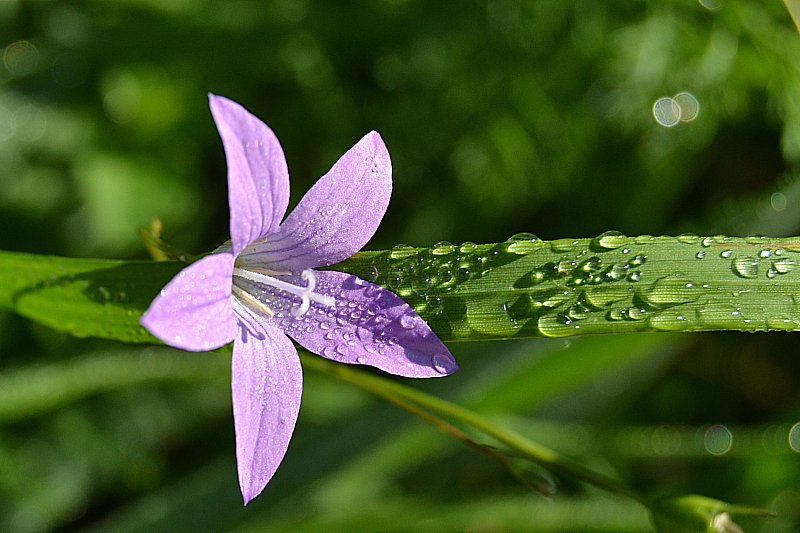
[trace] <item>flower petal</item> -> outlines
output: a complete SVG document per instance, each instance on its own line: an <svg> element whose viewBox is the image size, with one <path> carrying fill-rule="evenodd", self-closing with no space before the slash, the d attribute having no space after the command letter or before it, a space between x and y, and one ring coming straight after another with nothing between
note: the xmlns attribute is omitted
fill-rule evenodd
<svg viewBox="0 0 800 533"><path fill-rule="evenodd" d="M373 131L365 136L339 159L328 172L308 191L294 210L266 242L257 244L241 258L246 263L281 270L297 270L335 264L351 256L365 245L375 232L387 208L392 189L391 172L391 163L388 152L379 134Z"/></svg>
<svg viewBox="0 0 800 533"><path fill-rule="evenodd" d="M170 281L153 301L141 319L141 324L157 337L170 346L192 351L205 351L215 349L232 341L236 337L237 326L231 305L231 285L234 257L228 253L220 253L207 256L185 268Z"/></svg>
<svg viewBox="0 0 800 533"><path fill-rule="evenodd" d="M238 254L249 244L275 230L278 226L287 208L289 196L289 180L287 167L283 151L275 135L269 127L238 104L223 97L209 94L210 108L224 145L228 170L228 184L230 215L230 229L234 254Z"/></svg>
<svg viewBox="0 0 800 533"><path fill-rule="evenodd" d="M266 319L251 312L236 301L234 306L240 319L240 333L234 344L232 360L232 394L236 441L236 452L239 481L245 505L260 493L275 473L285 454L294 429L299 411L302 391L302 371L295 347L272 319Z"/></svg>
<svg viewBox="0 0 800 533"><path fill-rule="evenodd" d="M289 313L278 319L283 330L305 348L326 358L346 363L355 363L373 366L392 374L408 377L441 377L457 370L457 364L449 351L425 322L410 306L394 293L350 274L332 271L315 271L317 280L316 292L336 298L336 305L332 309L313 302L306 315L296 318Z"/></svg>

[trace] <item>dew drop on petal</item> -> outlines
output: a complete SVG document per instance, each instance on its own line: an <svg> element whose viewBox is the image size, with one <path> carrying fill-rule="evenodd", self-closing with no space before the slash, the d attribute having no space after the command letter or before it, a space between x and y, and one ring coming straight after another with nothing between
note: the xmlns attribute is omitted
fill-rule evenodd
<svg viewBox="0 0 800 533"><path fill-rule="evenodd" d="M443 354L439 353L432 358L433 367L436 371L442 374L447 374L452 365L450 358Z"/></svg>
<svg viewBox="0 0 800 533"><path fill-rule="evenodd" d="M325 346L322 351L322 353L325 357L332 358L336 356L336 351L334 347L330 346Z"/></svg>
<svg viewBox="0 0 800 533"><path fill-rule="evenodd" d="M415 321L413 316L407 315L402 315L400 318L400 323L403 328L408 329L413 329L415 326Z"/></svg>

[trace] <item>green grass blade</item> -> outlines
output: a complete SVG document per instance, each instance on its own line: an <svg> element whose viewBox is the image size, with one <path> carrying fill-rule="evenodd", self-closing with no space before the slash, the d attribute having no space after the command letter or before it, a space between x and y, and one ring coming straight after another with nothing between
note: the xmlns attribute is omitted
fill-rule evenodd
<svg viewBox="0 0 800 533"><path fill-rule="evenodd" d="M681 236L675 237L628 237L610 231L593 239L564 239L546 242L527 235L501 244L452 246L441 244L431 248L397 247L390 251L360 253L335 267L392 289L408 301L445 341L636 332L734 330L744 331L795 330L800 326L800 268L800 238L785 239ZM139 318L163 285L184 265L176 262L133 262L73 259L0 252L0 306L59 330L81 337L92 336L132 342L148 342L154 340L139 324Z"/></svg>

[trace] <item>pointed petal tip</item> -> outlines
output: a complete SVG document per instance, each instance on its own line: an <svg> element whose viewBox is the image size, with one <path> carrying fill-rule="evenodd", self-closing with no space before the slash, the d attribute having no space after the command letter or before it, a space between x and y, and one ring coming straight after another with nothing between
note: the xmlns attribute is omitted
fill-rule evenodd
<svg viewBox="0 0 800 533"><path fill-rule="evenodd" d="M253 493L249 490L247 490L244 488L240 487L242 492L243 502L243 506L247 506L260 492L260 491Z"/></svg>
<svg viewBox="0 0 800 533"><path fill-rule="evenodd" d="M154 336L170 346L189 351L206 351L218 348L232 341L238 329L230 302L230 281L233 268L233 255L225 253L207 256L185 268L173 278L155 298L141 318L140 323Z"/></svg>

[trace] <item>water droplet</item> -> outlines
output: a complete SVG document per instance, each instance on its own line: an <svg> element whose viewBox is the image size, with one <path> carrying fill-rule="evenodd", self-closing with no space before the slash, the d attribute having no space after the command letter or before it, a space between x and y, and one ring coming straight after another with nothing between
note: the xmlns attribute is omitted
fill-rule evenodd
<svg viewBox="0 0 800 533"><path fill-rule="evenodd" d="M550 337L561 337L575 334L580 328L580 324L562 313L556 312L551 312L540 317L538 321L538 330L544 335Z"/></svg>
<svg viewBox="0 0 800 533"><path fill-rule="evenodd" d="M412 315L402 315L400 318L400 323L403 328L408 329L414 329L416 320Z"/></svg>
<svg viewBox="0 0 800 533"><path fill-rule="evenodd" d="M336 349L332 346L328 345L323 348L322 353L325 357L330 358L335 358L337 354Z"/></svg>
<svg viewBox="0 0 800 533"><path fill-rule="evenodd" d="M355 361L359 364L365 364L366 362L366 358L362 356L358 356Z"/></svg>
<svg viewBox="0 0 800 533"><path fill-rule="evenodd" d="M441 297L437 296L426 296L425 301L426 306L425 307L426 313L430 315L435 315L442 312L443 306L443 302Z"/></svg>
<svg viewBox="0 0 800 533"><path fill-rule="evenodd" d="M577 303L571 306L567 314L568 317L573 320L581 320L586 318L590 316L592 309L581 303Z"/></svg>
<svg viewBox="0 0 800 533"><path fill-rule="evenodd" d="M476 244L470 241L464 241L466 242L462 243L459 249L462 254L467 254L467 255L471 254L475 252L477 248Z"/></svg>
<svg viewBox="0 0 800 533"><path fill-rule="evenodd" d="M687 244L699 244L702 239L698 236L694 234L688 233L684 233L677 236L677 240L682 243Z"/></svg>
<svg viewBox="0 0 800 533"><path fill-rule="evenodd" d="M455 278L457 282L464 282L470 279L472 273L470 269L466 267L461 267L456 270L455 274Z"/></svg>
<svg viewBox="0 0 800 533"><path fill-rule="evenodd" d="M702 238L701 245L704 247L710 247L716 243L715 238L710 236L709 236Z"/></svg>
<svg viewBox="0 0 800 533"><path fill-rule="evenodd" d="M647 289L643 297L650 305L657 307L661 307L690 302L696 300L699 295L698 287L688 279L678 275L669 275L658 279Z"/></svg>
<svg viewBox="0 0 800 533"><path fill-rule="evenodd" d="M607 271L608 277L612 280L620 280L624 278L626 274L629 267L626 265L618 263L614 263Z"/></svg>
<svg viewBox="0 0 800 533"><path fill-rule="evenodd" d="M733 253L734 252L730 249L727 249L720 252L720 257L724 258L728 258L732 257Z"/></svg>
<svg viewBox="0 0 800 533"><path fill-rule="evenodd" d="M374 266L368 266L364 273L364 276L367 281L374 283L378 279L379 275L379 270Z"/></svg>
<svg viewBox="0 0 800 533"><path fill-rule="evenodd" d="M647 257L643 255L635 255L630 261L629 259L628 265L633 266L638 266L642 265L647 262Z"/></svg>
<svg viewBox="0 0 800 533"><path fill-rule="evenodd" d="M606 317L609 320L615 321L619 321L624 319L627 313L625 310L617 309L612 309L607 312Z"/></svg>
<svg viewBox="0 0 800 533"><path fill-rule="evenodd" d="M507 251L511 253L523 255L537 249L540 245L540 240L534 235L530 233L518 233L509 238L506 242L507 244Z"/></svg>
<svg viewBox="0 0 800 533"><path fill-rule="evenodd" d="M325 331L330 330L331 326L326 322L320 322L319 327L321 329Z"/></svg>
<svg viewBox="0 0 800 533"><path fill-rule="evenodd" d="M763 249L759 251L758 256L760 258L765 259L771 257L772 253L772 251L768 249Z"/></svg>
<svg viewBox="0 0 800 533"><path fill-rule="evenodd" d="M556 269L558 274L562 276L568 276L577 265L577 262L574 260L561 260L557 265Z"/></svg>
<svg viewBox="0 0 800 533"><path fill-rule="evenodd" d="M546 274L540 270L533 270L530 274L530 280L531 284L538 284L542 282L546 279Z"/></svg>
<svg viewBox="0 0 800 533"><path fill-rule="evenodd" d="M585 272L593 272L599 270L602 266L602 260L597 257L591 257L578 265L579 269Z"/></svg>
<svg viewBox="0 0 800 533"><path fill-rule="evenodd" d="M700 251L696 253L695 257L698 259L704 259L706 255L706 252L704 251Z"/></svg>
<svg viewBox="0 0 800 533"><path fill-rule="evenodd" d="M386 285L391 289L396 291L400 287L402 283L402 277L398 274L393 274L386 277Z"/></svg>
<svg viewBox="0 0 800 533"><path fill-rule="evenodd" d="M550 246L552 251L556 253L574 252L576 247L580 245L580 241L575 239L558 239L550 242Z"/></svg>
<svg viewBox="0 0 800 533"><path fill-rule="evenodd" d="M489 268L496 264L500 258L501 252L496 249L492 249L482 256L479 256L479 264L484 267ZM525 253L524 251L520 253Z"/></svg>
<svg viewBox="0 0 800 533"><path fill-rule="evenodd" d="M441 374L446 374L453 370L453 364L450 358L444 354L438 353L433 356L432 360L432 364L434 369Z"/></svg>
<svg viewBox="0 0 800 533"><path fill-rule="evenodd" d="M455 247L452 243L445 241L440 241L433 246L431 250L431 254L435 256L440 256L449 255L455 252Z"/></svg>
<svg viewBox="0 0 800 533"><path fill-rule="evenodd" d="M569 300L575 296L575 289L568 290L555 290L549 293L541 294L539 301L543 307L554 308Z"/></svg>
<svg viewBox="0 0 800 533"><path fill-rule="evenodd" d="M774 267L774 265L770 265L767 271L766 276L768 279L772 279L776 277L778 274L777 270Z"/></svg>
<svg viewBox="0 0 800 533"><path fill-rule="evenodd" d="M649 310L636 306L627 309L625 316L631 320L640 320L646 318Z"/></svg>
<svg viewBox="0 0 800 533"><path fill-rule="evenodd" d="M629 243L631 239L619 231L607 231L594 238L591 242L591 247L607 250L611 250L616 249L624 245Z"/></svg>
<svg viewBox="0 0 800 533"><path fill-rule="evenodd" d="M393 259L404 259L416 256L417 250L413 247L409 245L403 244L398 244L391 249L390 256Z"/></svg>
<svg viewBox="0 0 800 533"><path fill-rule="evenodd" d="M683 331L688 329L689 321L682 311L674 309L667 309L650 316L647 322L649 326L662 331Z"/></svg>
<svg viewBox="0 0 800 533"><path fill-rule="evenodd" d="M738 275L745 278L754 278L758 276L759 266L758 260L756 258L748 257L744 257L740 258L737 258L732 261L732 270Z"/></svg>
<svg viewBox="0 0 800 533"><path fill-rule="evenodd" d="M798 322L790 318L786 317L770 317L765 321L768 329L783 331L791 331L795 330L798 326Z"/></svg>
<svg viewBox="0 0 800 533"><path fill-rule="evenodd" d="M777 260L772 263L772 266L778 274L784 274L789 272L793 269L795 265L795 261L787 258L783 258Z"/></svg>
<svg viewBox="0 0 800 533"><path fill-rule="evenodd" d="M756 245L762 245L767 239L767 237L763 235L750 235L745 238L745 242L749 244Z"/></svg>
<svg viewBox="0 0 800 533"><path fill-rule="evenodd" d="M450 266L449 267L447 264L439 266L436 272L437 281L437 285L445 285L453 280L453 273Z"/></svg>
<svg viewBox="0 0 800 533"><path fill-rule="evenodd" d="M364 291L364 296L370 298L377 298L383 293L383 289L379 285L373 284L366 287Z"/></svg>
<svg viewBox="0 0 800 533"><path fill-rule="evenodd" d="M626 279L627 281L632 282L637 282L641 280L641 272L639 271L632 271L627 274Z"/></svg>

